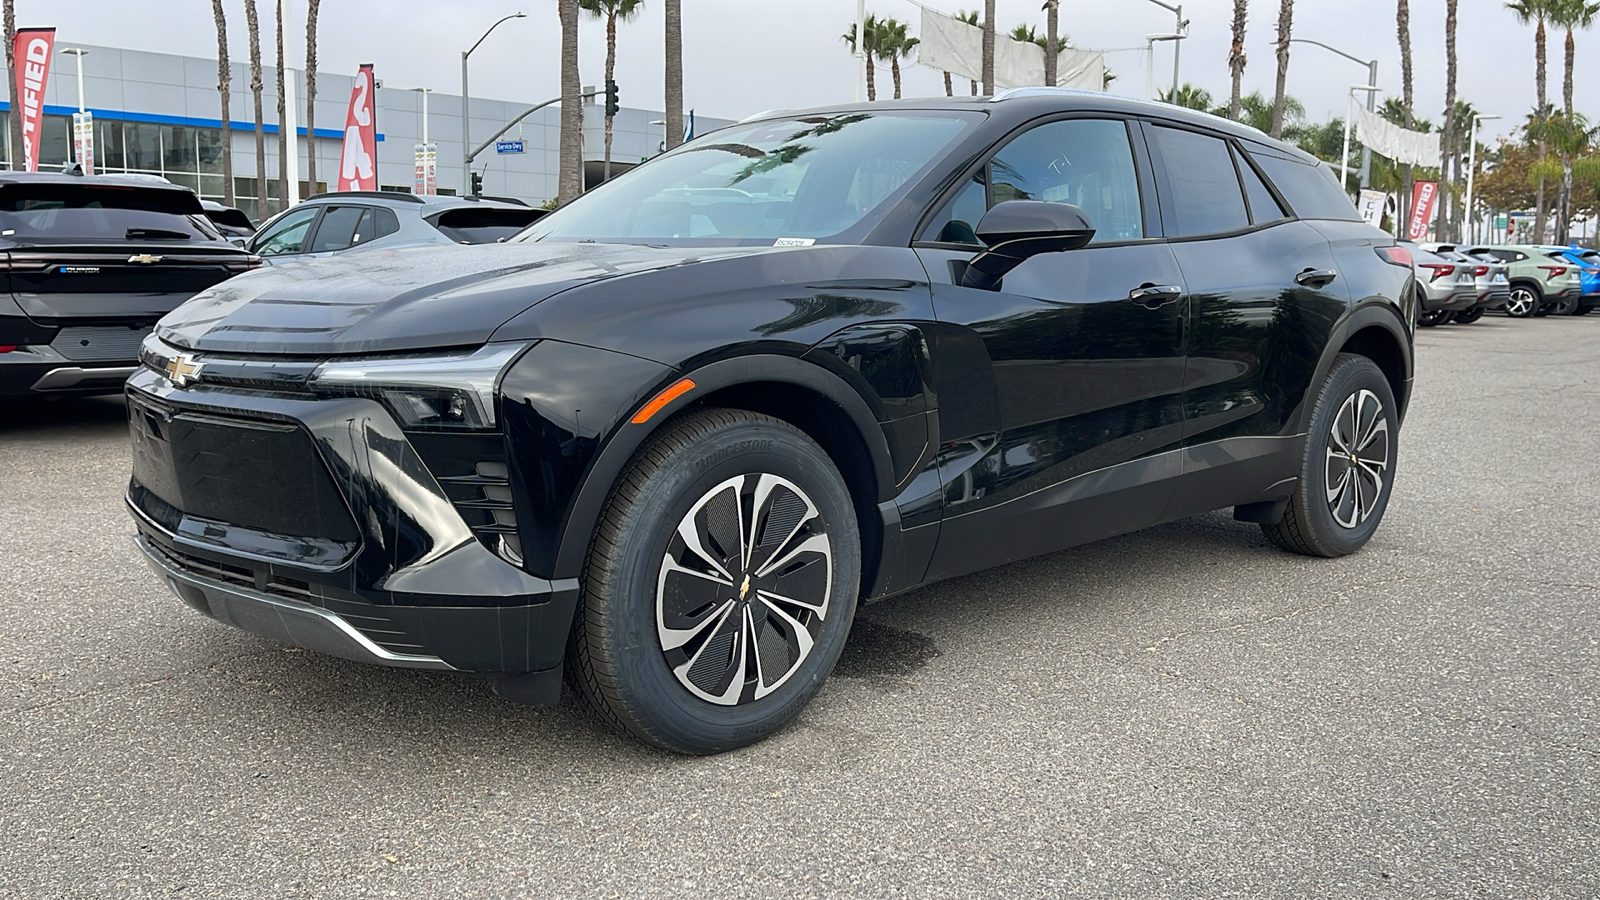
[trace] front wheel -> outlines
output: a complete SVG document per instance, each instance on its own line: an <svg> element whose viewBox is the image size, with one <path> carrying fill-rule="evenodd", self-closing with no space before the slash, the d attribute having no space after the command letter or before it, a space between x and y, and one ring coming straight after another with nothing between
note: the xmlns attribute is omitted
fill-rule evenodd
<svg viewBox="0 0 1600 900"><path fill-rule="evenodd" d="M860 538L850 494L829 456L810 437L778 419L738 410L713 409L690 413L647 441L618 482L593 540L571 642L569 673L577 690L608 723L658 747L686 754L712 754L757 742L791 722L819 689L840 656L853 620L860 577Z"/></svg>
<svg viewBox="0 0 1600 900"><path fill-rule="evenodd" d="M1506 308L1506 315L1517 318L1527 318L1533 316L1538 310L1542 302L1542 298L1536 289L1525 285L1515 285L1512 290Z"/></svg>
<svg viewBox="0 0 1600 900"><path fill-rule="evenodd" d="M1298 485L1280 522L1261 526L1268 539L1281 548L1306 555L1333 557L1346 555L1363 547L1381 523L1391 491L1395 470L1398 429L1397 407L1389 383L1375 363L1364 355L1340 354L1324 382L1315 402Z"/></svg>

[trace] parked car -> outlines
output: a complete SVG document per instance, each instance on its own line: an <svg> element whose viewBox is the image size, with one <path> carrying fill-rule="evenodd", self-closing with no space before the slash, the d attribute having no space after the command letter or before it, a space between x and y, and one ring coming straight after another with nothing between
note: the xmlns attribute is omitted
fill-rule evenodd
<svg viewBox="0 0 1600 900"><path fill-rule="evenodd" d="M1473 305L1454 314L1453 321L1463 324L1475 322L1490 310L1503 311L1510 300L1509 267L1491 255L1483 254L1472 256L1449 244L1422 244L1424 248L1447 260L1471 265L1476 301Z"/></svg>
<svg viewBox="0 0 1600 900"><path fill-rule="evenodd" d="M1225 506L1289 551L1332 558L1361 549L1381 522L1396 474L1396 441L1411 390L1416 288L1410 251L1362 221L1325 163L1257 131L1201 112L1083 92L1023 88L992 98L939 98L764 115L688 143L587 193L502 245L367 251L264 270L218 286L164 319L128 389L135 459L128 498L149 563L187 604L224 622L336 655L399 666L498 674L501 693L524 702L555 702L565 664L580 694L616 727L672 751L707 754L755 742L793 720L835 666L860 601ZM711 204L686 189L738 186Z"/></svg>
<svg viewBox="0 0 1600 900"><path fill-rule="evenodd" d="M345 192L319 194L265 222L247 247L268 262L324 256L349 251L423 244L471 244L495 242L512 235L534 222L546 212L517 202L490 199L427 196L390 192Z"/></svg>
<svg viewBox="0 0 1600 900"><path fill-rule="evenodd" d="M1410 242L1402 242L1414 258L1417 274L1418 325L1430 327L1450 321L1459 313L1469 311L1477 304L1475 263L1447 258Z"/></svg>
<svg viewBox="0 0 1600 900"><path fill-rule="evenodd" d="M211 225L194 194L184 188L117 176L0 172L0 255L8 281L0 297L0 396L11 397L117 392L137 365L139 345L158 319L195 293L260 264L254 257L228 243Z"/></svg>
<svg viewBox="0 0 1600 900"><path fill-rule="evenodd" d="M241 210L210 200L201 200L201 205L205 215L223 236L242 246L253 236L256 230L248 215Z"/></svg>
<svg viewBox="0 0 1600 900"><path fill-rule="evenodd" d="M1548 256L1558 261L1570 263L1578 267L1580 277L1581 291L1579 301L1571 310L1572 315L1585 315L1600 304L1600 251L1574 246L1554 246L1543 248Z"/></svg>
<svg viewBox="0 0 1600 900"><path fill-rule="evenodd" d="M1576 308L1581 292L1578 267L1568 264L1558 264L1535 247L1528 245L1472 245L1465 250L1471 255L1487 253L1507 263L1511 287L1511 295L1506 308L1507 314L1514 317L1525 317L1550 314L1568 314Z"/></svg>

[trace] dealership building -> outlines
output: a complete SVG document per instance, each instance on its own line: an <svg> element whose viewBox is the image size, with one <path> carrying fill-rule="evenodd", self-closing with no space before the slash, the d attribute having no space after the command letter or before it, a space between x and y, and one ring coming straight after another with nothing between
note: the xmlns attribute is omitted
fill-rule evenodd
<svg viewBox="0 0 1600 900"><path fill-rule="evenodd" d="M222 130L216 60L91 45L76 45L58 35L46 92L39 169L55 169L72 160L71 117L79 105L78 62L66 49L82 48L83 106L93 115L95 171L157 174L197 191L204 198L223 201ZM483 175L483 193L540 203L557 195L559 106L554 104L523 119L475 159L473 169ZM237 205L258 221L279 209L276 69L265 67L262 74L266 185L258 185L249 65L233 63L228 136L232 143L233 180ZM340 164L345 116L356 75L352 72L318 72L314 138L305 137L305 72L291 69L285 75L294 79L301 197L326 190ZM379 188L407 193L414 188L416 146L422 141L424 97L402 74L378 72L375 96ZM427 137L437 148L436 190L443 195L463 192L460 95L438 91L427 94ZM622 108L614 120L613 172L659 153L663 140L662 111ZM529 95L512 99L470 98L470 127L474 149L531 106L549 98L529 87ZM586 181L597 184L603 168L603 109L592 101L585 104L584 153ZM694 126L702 134L731 122L700 117ZM316 186L307 183L306 153L316 153ZM10 167L10 127L4 130L5 166Z"/></svg>

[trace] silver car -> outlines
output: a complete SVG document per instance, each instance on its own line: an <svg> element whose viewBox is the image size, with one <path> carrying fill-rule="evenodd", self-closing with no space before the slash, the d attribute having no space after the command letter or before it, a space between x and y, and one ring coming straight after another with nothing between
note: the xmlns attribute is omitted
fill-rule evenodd
<svg viewBox="0 0 1600 900"><path fill-rule="evenodd" d="M537 220L546 211L529 207L524 203L493 198L423 197L407 193L351 192L319 194L265 222L245 247L270 263L362 251L369 248L429 244L470 244L494 242L511 235Z"/></svg>
<svg viewBox="0 0 1600 900"><path fill-rule="evenodd" d="M1415 265L1419 312L1417 324L1429 328L1452 320L1457 313L1470 309L1476 304L1478 295L1474 272L1478 264L1449 259L1413 243L1401 242L1411 253Z"/></svg>
<svg viewBox="0 0 1600 900"><path fill-rule="evenodd" d="M1473 306L1455 313L1452 321L1464 324L1474 322L1489 310L1504 310L1510 300L1511 290L1508 265L1487 252L1474 254L1453 244L1422 244L1421 246L1448 260L1472 265L1477 300Z"/></svg>

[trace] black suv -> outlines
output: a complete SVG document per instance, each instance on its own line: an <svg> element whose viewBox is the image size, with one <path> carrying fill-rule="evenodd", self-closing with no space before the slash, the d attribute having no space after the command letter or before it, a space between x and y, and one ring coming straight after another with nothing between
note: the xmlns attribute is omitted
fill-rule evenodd
<svg viewBox="0 0 1600 900"><path fill-rule="evenodd" d="M185 188L135 177L3 172L0 176L0 265L7 283L0 290L0 397L116 392L137 366L139 347L158 319L201 290L260 264L256 258L227 242L207 218L198 197Z"/></svg>
<svg viewBox="0 0 1600 900"><path fill-rule="evenodd" d="M507 697L553 702L564 672L607 721L665 749L704 754L754 742L794 718L834 667L858 604L988 567L1227 506L1290 551L1332 557L1358 550L1380 524L1394 479L1397 433L1411 388L1414 290L1410 255L1361 220L1325 165L1251 129L1174 107L1058 90L1019 90L994 98L900 102L768 115L698 139L602 186L500 246L382 251L253 273L211 289L162 321L128 387L136 461L128 496L144 554L186 603L224 622L334 654L398 666L494 673Z"/></svg>

